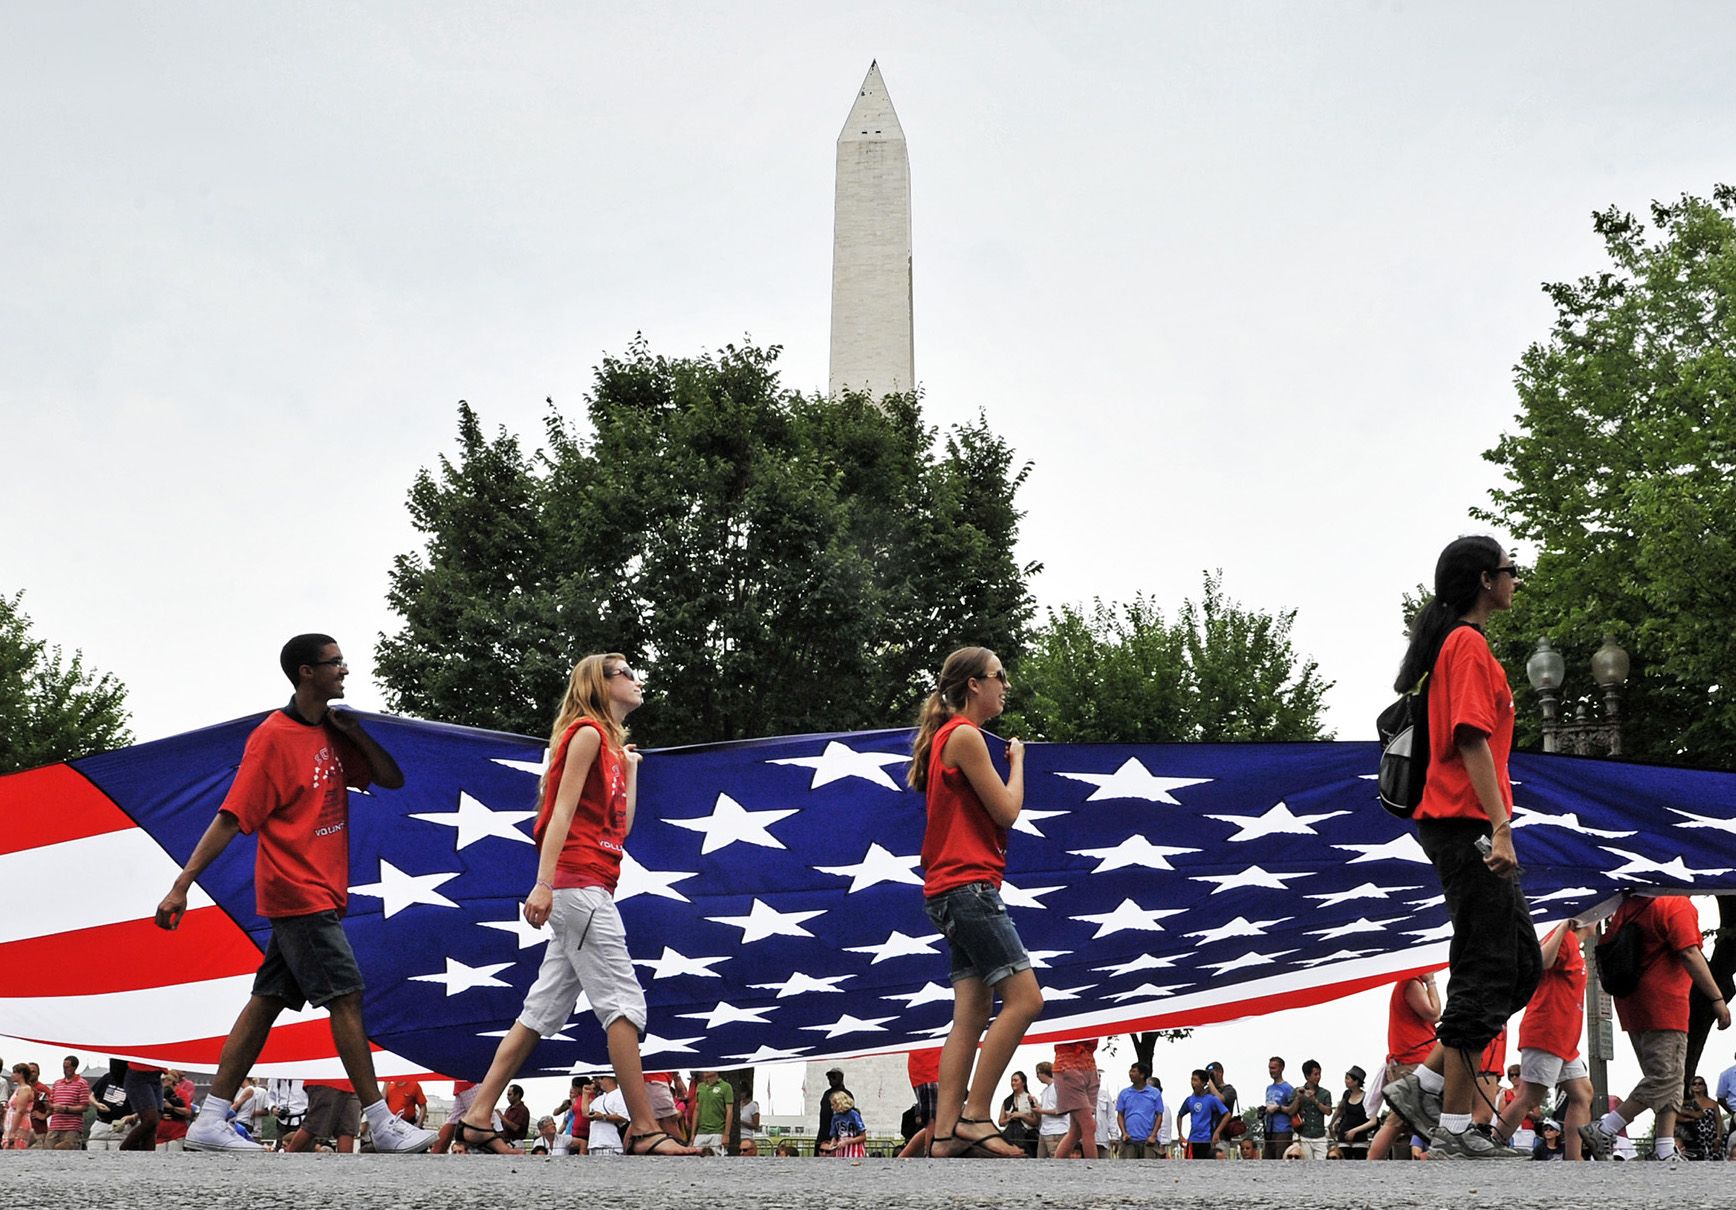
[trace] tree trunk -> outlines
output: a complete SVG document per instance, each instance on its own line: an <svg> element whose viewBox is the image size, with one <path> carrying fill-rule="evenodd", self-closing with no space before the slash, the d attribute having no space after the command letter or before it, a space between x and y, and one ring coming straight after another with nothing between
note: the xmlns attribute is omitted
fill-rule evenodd
<svg viewBox="0 0 1736 1210"><path fill-rule="evenodd" d="M754 1099L755 1070L752 1066L731 1071L720 1073L721 1078L733 1088L735 1093L735 1111L731 1116L729 1136L724 1141L729 1154L739 1154L741 1135L741 1109L747 1102Z"/></svg>
<svg viewBox="0 0 1736 1210"><path fill-rule="evenodd" d="M1154 1048L1159 1035L1155 1030L1127 1035L1133 1045L1137 1061L1143 1065L1149 1072L1153 1067Z"/></svg>

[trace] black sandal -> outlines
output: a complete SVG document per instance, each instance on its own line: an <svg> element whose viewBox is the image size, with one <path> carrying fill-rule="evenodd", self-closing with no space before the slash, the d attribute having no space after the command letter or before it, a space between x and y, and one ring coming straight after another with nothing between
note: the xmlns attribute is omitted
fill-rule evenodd
<svg viewBox="0 0 1736 1210"><path fill-rule="evenodd" d="M459 1118L453 1141L464 1148L465 1153L513 1155L523 1155L522 1151L514 1147L502 1131L487 1127L477 1126Z"/></svg>
<svg viewBox="0 0 1736 1210"><path fill-rule="evenodd" d="M649 1157L678 1158L695 1153L684 1151L676 1153L663 1153L656 1150L664 1140L678 1147L685 1147L680 1141L664 1131L655 1131L643 1134L631 1135L626 1138L626 1154L635 1157Z"/></svg>
<svg viewBox="0 0 1736 1210"><path fill-rule="evenodd" d="M1026 1158L1022 1147L1008 1139L1000 1129L996 1128L989 1133L974 1139L963 1139L968 1147L957 1158L967 1157L1001 1159ZM1016 1149L1014 1153L1004 1153L989 1149L986 1145L990 1140L997 1138ZM959 1124L981 1124L994 1126L993 1120L987 1119L968 1119L961 1117L957 1120Z"/></svg>

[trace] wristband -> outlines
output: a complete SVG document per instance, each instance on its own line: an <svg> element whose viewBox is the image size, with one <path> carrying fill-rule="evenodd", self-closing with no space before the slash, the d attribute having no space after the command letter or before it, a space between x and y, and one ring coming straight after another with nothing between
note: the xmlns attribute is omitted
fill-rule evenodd
<svg viewBox="0 0 1736 1210"><path fill-rule="evenodd" d="M536 886L543 887L552 890L552 882L538 878L535 883Z"/></svg>

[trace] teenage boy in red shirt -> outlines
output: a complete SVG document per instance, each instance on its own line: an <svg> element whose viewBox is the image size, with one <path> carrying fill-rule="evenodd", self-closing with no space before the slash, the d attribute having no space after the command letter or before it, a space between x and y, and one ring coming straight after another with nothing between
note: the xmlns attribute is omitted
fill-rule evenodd
<svg viewBox="0 0 1736 1210"><path fill-rule="evenodd" d="M296 689L288 705L267 717L251 735L231 790L155 914L158 927L174 930L186 910L188 892L197 876L243 831L258 835L255 878L258 913L271 921L272 936L248 1001L227 1038L212 1087L185 1140L187 1149L263 1153L264 1148L239 1137L225 1122L229 1105L263 1048L275 1020L286 1008L327 1007L336 1049L364 1110L376 1152L424 1152L437 1137L392 1115L378 1088L362 1013L363 978L341 924L348 896L348 787L399 789L405 780L395 761L361 726L352 713L332 711L328 704L343 697L348 667L335 640L321 633L293 637L282 649L279 664Z"/></svg>

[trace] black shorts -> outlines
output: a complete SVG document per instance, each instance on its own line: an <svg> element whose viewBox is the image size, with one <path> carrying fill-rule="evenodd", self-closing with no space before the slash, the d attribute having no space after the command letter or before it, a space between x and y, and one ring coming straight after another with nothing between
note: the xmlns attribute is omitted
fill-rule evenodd
<svg viewBox="0 0 1736 1210"><path fill-rule="evenodd" d="M336 998L365 990L361 973L337 912L330 910L306 915L271 919L272 935L252 988L253 994L282 1000L293 1011L307 1004L321 1008Z"/></svg>
<svg viewBox="0 0 1736 1210"><path fill-rule="evenodd" d="M124 1077L123 1086L130 1112L137 1114L145 1112L148 1106L150 1111L160 1117L163 1105L162 1073L156 1070L144 1071L129 1068Z"/></svg>

